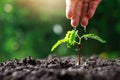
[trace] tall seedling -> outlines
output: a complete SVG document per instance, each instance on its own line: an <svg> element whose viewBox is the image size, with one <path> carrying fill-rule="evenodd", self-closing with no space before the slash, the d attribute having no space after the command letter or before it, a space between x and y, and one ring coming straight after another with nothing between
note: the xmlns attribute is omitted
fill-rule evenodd
<svg viewBox="0 0 120 80"><path fill-rule="evenodd" d="M63 39L59 40L52 46L51 51L55 51L53 50L55 49L60 45L63 43L66 43L68 48L69 48L74 45L77 45L78 47L78 63L80 66L80 55L81 41L82 39L86 39L85 40L89 38L96 40L102 43L106 43L107 42L98 36L94 34L85 34L81 36L79 36L78 31L79 30L70 30L72 31L68 31ZM78 41L77 42L77 40L78 40Z"/></svg>

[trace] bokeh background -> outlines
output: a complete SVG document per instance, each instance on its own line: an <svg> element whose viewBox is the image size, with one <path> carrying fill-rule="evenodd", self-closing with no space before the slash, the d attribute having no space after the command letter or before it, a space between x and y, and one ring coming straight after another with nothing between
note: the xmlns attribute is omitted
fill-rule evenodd
<svg viewBox="0 0 120 80"><path fill-rule="evenodd" d="M49 51L54 43L59 39L63 38L65 34L68 30L72 30L72 28L70 24L70 20L66 19L65 14L65 0L0 0L0 61L4 61L10 59L18 58L19 59L24 57L31 56L35 58L44 58L51 54L61 55L62 56L77 55L76 48L77 47L73 47L69 49L67 49L65 44L64 44L60 46L53 52ZM95 54L102 57L109 58L115 58L120 56L120 0L111 1L109 0L103 0L102 2L97 9L97 10L94 17L89 21L89 25L87 27L87 33L92 33L96 34L100 36L104 39L107 40L107 44L102 44L94 40L88 39L87 41L83 41L82 44L81 55L84 56L89 56ZM84 34L84 29L80 26L78 26L79 33L80 35Z"/></svg>

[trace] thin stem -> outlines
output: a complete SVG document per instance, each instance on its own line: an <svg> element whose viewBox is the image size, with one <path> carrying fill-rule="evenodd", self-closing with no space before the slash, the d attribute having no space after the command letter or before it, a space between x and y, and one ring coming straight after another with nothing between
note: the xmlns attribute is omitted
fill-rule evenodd
<svg viewBox="0 0 120 80"><path fill-rule="evenodd" d="M77 36L80 40L82 38L77 34Z"/></svg>
<svg viewBox="0 0 120 80"><path fill-rule="evenodd" d="M79 44L81 44L81 38L77 33L77 37L79 38Z"/></svg>
<svg viewBox="0 0 120 80"><path fill-rule="evenodd" d="M81 44L78 44L78 65L80 65L80 52Z"/></svg>
<svg viewBox="0 0 120 80"><path fill-rule="evenodd" d="M78 52L78 65L80 65L80 52Z"/></svg>

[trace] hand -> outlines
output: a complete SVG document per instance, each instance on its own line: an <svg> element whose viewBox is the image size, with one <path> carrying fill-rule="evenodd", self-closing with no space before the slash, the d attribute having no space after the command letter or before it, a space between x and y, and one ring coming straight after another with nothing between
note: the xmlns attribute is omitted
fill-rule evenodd
<svg viewBox="0 0 120 80"><path fill-rule="evenodd" d="M78 25L80 21L81 26L86 27L88 24L88 20L93 17L94 14L97 7L101 1L102 0L66 0L66 17L69 19L71 19L71 25L74 27L78 26Z"/></svg>

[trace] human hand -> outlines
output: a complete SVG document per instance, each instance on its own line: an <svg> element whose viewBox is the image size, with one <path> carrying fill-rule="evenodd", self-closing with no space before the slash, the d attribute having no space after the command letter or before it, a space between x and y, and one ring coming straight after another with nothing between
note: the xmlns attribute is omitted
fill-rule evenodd
<svg viewBox="0 0 120 80"><path fill-rule="evenodd" d="M86 27L88 24L88 20L93 17L93 16L95 12L97 7L101 1L102 0L66 0L66 17L69 19L71 19L71 24L74 28L75 27L79 25L79 21L82 27Z"/></svg>

